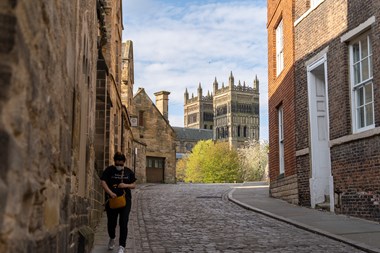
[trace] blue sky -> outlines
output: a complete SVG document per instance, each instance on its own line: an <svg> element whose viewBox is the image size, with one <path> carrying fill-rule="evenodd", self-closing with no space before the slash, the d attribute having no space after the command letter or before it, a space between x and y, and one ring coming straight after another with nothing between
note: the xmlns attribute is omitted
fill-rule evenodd
<svg viewBox="0 0 380 253"><path fill-rule="evenodd" d="M124 25L123 40L133 40L134 46L135 92L139 86L144 88L153 101L155 101L154 92L165 90L171 92L169 99L169 121L172 126L183 126L183 102L186 87L191 95L197 96L197 88L200 82L205 96L211 90L215 76L221 85L223 81L226 85L231 70L234 75L236 83L240 80L248 85L252 86L255 75L260 79L260 138L268 141L268 104L267 75L267 43L266 20L266 0L252 0L248 1L240 0L123 0L123 21Z"/></svg>

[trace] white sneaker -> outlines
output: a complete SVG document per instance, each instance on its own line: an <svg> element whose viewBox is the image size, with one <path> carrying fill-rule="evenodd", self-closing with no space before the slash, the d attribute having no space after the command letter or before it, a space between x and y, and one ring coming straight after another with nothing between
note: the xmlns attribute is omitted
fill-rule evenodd
<svg viewBox="0 0 380 253"><path fill-rule="evenodd" d="M120 246L118 252L119 253L125 253L125 248L122 246Z"/></svg>
<svg viewBox="0 0 380 253"><path fill-rule="evenodd" d="M111 250L113 250L115 246L115 239L111 239L111 237L108 244L108 248Z"/></svg>

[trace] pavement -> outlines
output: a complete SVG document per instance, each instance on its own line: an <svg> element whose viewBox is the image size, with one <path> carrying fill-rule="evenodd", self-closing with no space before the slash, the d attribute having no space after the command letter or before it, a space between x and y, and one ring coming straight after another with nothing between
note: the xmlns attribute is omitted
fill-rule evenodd
<svg viewBox="0 0 380 253"><path fill-rule="evenodd" d="M331 212L323 211L291 204L285 201L273 198L269 196L269 187L267 183L263 182L255 182L253 183L246 183L241 186L234 187L228 194L229 200L245 208L293 225L302 229L313 232L350 245L367 252L380 252L380 225L379 223L353 217L344 215L338 215Z"/></svg>
<svg viewBox="0 0 380 253"><path fill-rule="evenodd" d="M265 182L254 182L235 185L237 186L232 185L228 195L228 199L242 207L255 212L260 213L275 219L295 226L302 229L345 243L366 252L371 252L380 253L380 225L379 223L353 217L344 215L338 215L334 213L309 208L291 204L285 201L269 197L269 185ZM94 245L93 249L91 253L112 253L117 252L117 248L113 251L108 251L107 247L108 241L108 235L106 229L106 216L105 212L96 230ZM135 240L139 240L139 238L134 238L134 225L138 215L133 207L130 216L128 239L127 238L126 252L136 252L135 245ZM132 199L135 203L136 198ZM140 191L138 189L133 191Z"/></svg>

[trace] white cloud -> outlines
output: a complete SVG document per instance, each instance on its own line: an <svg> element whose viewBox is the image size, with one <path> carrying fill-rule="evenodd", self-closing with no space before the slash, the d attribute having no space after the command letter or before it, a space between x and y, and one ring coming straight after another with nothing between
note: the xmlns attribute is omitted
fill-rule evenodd
<svg viewBox="0 0 380 253"><path fill-rule="evenodd" d="M123 14L125 30L123 34L123 40L132 40L134 44L135 74L135 88L143 86L154 102L153 93L160 90L166 90L171 92L169 99L169 120L173 126L183 126L183 94L186 88L196 95L198 85L201 81L204 94L212 90L212 83L216 75L219 82L227 82L230 71L234 71L235 81L246 81L246 85L251 85L256 74L260 81L261 122L266 125L261 126L261 137L268 139L267 126L267 49L266 20L266 1L236 1L231 0L217 1L197 1L193 0L183 1L132 0L123 2L124 6Z"/></svg>

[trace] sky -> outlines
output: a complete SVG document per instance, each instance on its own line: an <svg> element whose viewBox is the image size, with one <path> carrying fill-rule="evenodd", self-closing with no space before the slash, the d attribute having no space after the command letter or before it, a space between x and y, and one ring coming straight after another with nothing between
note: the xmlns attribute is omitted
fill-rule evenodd
<svg viewBox="0 0 380 253"><path fill-rule="evenodd" d="M252 87L256 74L260 82L260 139L268 140L268 105L267 72L267 42L266 19L266 0L123 0L123 41L133 40L134 62L134 93L139 87L143 87L154 103L155 97L153 93L164 90L170 92L169 99L169 121L172 126L184 127L184 93L187 87L190 97L192 93L197 96L198 83L202 83L203 95L207 95L207 91L212 92L212 84L216 76L220 86L223 82L228 86L228 78L232 70L236 84L241 81Z"/></svg>

